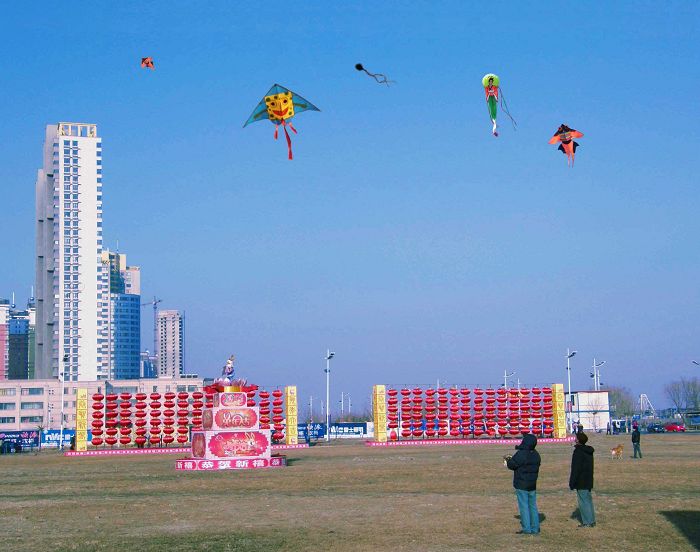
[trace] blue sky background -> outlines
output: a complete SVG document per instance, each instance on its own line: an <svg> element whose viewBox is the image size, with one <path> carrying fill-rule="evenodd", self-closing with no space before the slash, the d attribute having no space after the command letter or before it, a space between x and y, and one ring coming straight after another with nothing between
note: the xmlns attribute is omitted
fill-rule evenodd
<svg viewBox="0 0 700 552"><path fill-rule="evenodd" d="M661 388L671 379L699 374L691 359L700 357L698 137L700 74L700 5L694 2L560 3L383 2L251 4L163 2L5 4L0 39L1 247L0 297L16 291L22 303L34 278L34 183L46 124L65 120L97 123L104 145L105 241L142 267L144 298L157 293L165 306L187 312L187 369L214 376L232 351L238 355L241 373L262 384L297 384L303 400L325 394L323 355L327 346L333 348L333 403L342 390L351 393L356 410L365 407L372 383L455 382L497 386L505 370L514 370L525 384L565 381L565 347L580 351L573 364L573 387L587 388L592 357L605 360L602 382L647 393L655 404L667 404ZM266 91L275 81L299 93L322 109L295 117L294 161L288 162L283 139L275 142L268 122L241 127ZM515 133L503 117L501 138L492 138L480 81L486 72L497 72L519 129ZM584 132L574 170L547 140L562 121ZM352 68L358 61L398 82L387 89ZM143 347L151 345L151 311L144 308ZM156 71L141 70L139 60L146 55L155 57Z"/></svg>

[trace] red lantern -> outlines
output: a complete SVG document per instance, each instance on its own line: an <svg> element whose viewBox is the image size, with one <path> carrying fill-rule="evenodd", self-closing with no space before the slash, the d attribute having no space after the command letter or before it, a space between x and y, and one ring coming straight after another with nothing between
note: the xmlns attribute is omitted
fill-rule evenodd
<svg viewBox="0 0 700 552"><path fill-rule="evenodd" d="M106 400L109 402L116 401L118 397L118 395L113 393L111 394L107 394L106 396Z"/></svg>
<svg viewBox="0 0 700 552"><path fill-rule="evenodd" d="M100 446L103 443L103 439L99 437L96 437L94 436L91 441L92 445L96 446Z"/></svg>
<svg viewBox="0 0 700 552"><path fill-rule="evenodd" d="M283 396L283 391L278 389L277 389L273 391L272 394L274 398L279 398Z"/></svg>
<svg viewBox="0 0 700 552"><path fill-rule="evenodd" d="M412 435L415 437L421 437L423 434L423 430L421 429L415 429L412 431Z"/></svg>
<svg viewBox="0 0 700 552"><path fill-rule="evenodd" d="M176 414L174 410L170 409L166 409L168 410L164 410L163 414L165 417L172 418Z"/></svg>
<svg viewBox="0 0 700 552"><path fill-rule="evenodd" d="M131 438L127 436L123 436L119 438L119 440L120 444L125 445L127 445L131 443Z"/></svg>
<svg viewBox="0 0 700 552"><path fill-rule="evenodd" d="M115 436L118 432L119 431L115 428L110 428L106 429L106 434L110 436Z"/></svg>
<svg viewBox="0 0 700 552"><path fill-rule="evenodd" d="M153 435L160 435L161 431L160 432L160 428L156 427L152 427L149 431L150 434Z"/></svg>
<svg viewBox="0 0 700 552"><path fill-rule="evenodd" d="M101 402L95 402L94 404L93 402L92 408L95 410L101 410L104 408L104 404Z"/></svg>
<svg viewBox="0 0 700 552"><path fill-rule="evenodd" d="M274 415L272 418L273 423L278 424L279 424L284 420L283 416L279 415Z"/></svg>
<svg viewBox="0 0 700 552"><path fill-rule="evenodd" d="M135 434L138 436L141 436L146 435L147 431L148 430L144 427L140 427L135 430Z"/></svg>
<svg viewBox="0 0 700 552"><path fill-rule="evenodd" d="M145 401L147 397L147 395L148 394L144 393L139 392L141 393L136 393L135 398L138 401Z"/></svg>
<svg viewBox="0 0 700 552"><path fill-rule="evenodd" d="M265 390L261 391L260 391L259 395L261 399L267 399L270 397L270 393L267 391L263 391Z"/></svg>
<svg viewBox="0 0 700 552"><path fill-rule="evenodd" d="M172 435L165 435L163 438L163 442L167 445L173 443L175 439Z"/></svg>
<svg viewBox="0 0 700 552"><path fill-rule="evenodd" d="M164 398L167 400L171 400L175 398L176 396L177 395L173 392L167 392L164 394Z"/></svg>
<svg viewBox="0 0 700 552"><path fill-rule="evenodd" d="M181 444L183 444L187 442L188 441L188 437L187 436L179 435L177 438L177 442Z"/></svg>
<svg viewBox="0 0 700 552"><path fill-rule="evenodd" d="M184 400L188 399L189 395L189 393L185 392L178 392L177 394L177 398L180 400Z"/></svg>
<svg viewBox="0 0 700 552"><path fill-rule="evenodd" d="M392 429L398 428L399 425L397 421L391 421L389 422L388 422L387 426Z"/></svg>
<svg viewBox="0 0 700 552"><path fill-rule="evenodd" d="M159 401L152 401L149 406L150 406L151 409L160 409L162 405L161 404Z"/></svg>
<svg viewBox="0 0 700 552"><path fill-rule="evenodd" d="M248 399L246 405L248 407L254 407L256 404L255 400L251 399Z"/></svg>
<svg viewBox="0 0 700 552"><path fill-rule="evenodd" d="M201 400L204 396L204 394L200 391L196 391L192 393L192 398L196 400Z"/></svg>
<svg viewBox="0 0 700 552"><path fill-rule="evenodd" d="M95 436L100 436L104 433L102 429L92 429L92 435Z"/></svg>
<svg viewBox="0 0 700 552"><path fill-rule="evenodd" d="M107 437L105 440L106 444L111 446L116 444L117 442L117 438L113 437Z"/></svg>
<svg viewBox="0 0 700 552"><path fill-rule="evenodd" d="M119 398L124 401L128 401L132 396L132 394L127 392L126 392L119 394Z"/></svg>
<svg viewBox="0 0 700 552"><path fill-rule="evenodd" d="M135 443L139 446L140 446L144 445L147 439L146 438L142 436L138 436L137 438L136 436Z"/></svg>
<svg viewBox="0 0 700 552"><path fill-rule="evenodd" d="M391 397L396 397L397 393L398 393L396 389L390 389L388 390L387 391L387 395L389 395Z"/></svg>
<svg viewBox="0 0 700 552"><path fill-rule="evenodd" d="M103 422L100 420L93 420L91 423L92 427L95 428L99 428L103 427Z"/></svg>
<svg viewBox="0 0 700 552"><path fill-rule="evenodd" d="M161 398L161 394L156 392L152 393L149 396L152 401L156 401L160 399Z"/></svg>
<svg viewBox="0 0 700 552"><path fill-rule="evenodd" d="M200 417L203 415L203 411L200 409L194 409L196 410L192 410L191 415L194 417Z"/></svg>
<svg viewBox="0 0 700 552"><path fill-rule="evenodd" d="M171 435L175 432L175 428L173 427L164 427L163 429L163 433L167 435Z"/></svg>
<svg viewBox="0 0 700 552"><path fill-rule="evenodd" d="M92 399L95 401L101 402L104 398L104 395L100 393L96 393L92 395Z"/></svg>
<svg viewBox="0 0 700 552"><path fill-rule="evenodd" d="M151 444L156 445L160 443L160 437L158 436L154 436L150 437L149 441Z"/></svg>
<svg viewBox="0 0 700 552"><path fill-rule="evenodd" d="M96 411L92 413L92 417L95 419L100 419L104 418L104 413L100 411Z"/></svg>

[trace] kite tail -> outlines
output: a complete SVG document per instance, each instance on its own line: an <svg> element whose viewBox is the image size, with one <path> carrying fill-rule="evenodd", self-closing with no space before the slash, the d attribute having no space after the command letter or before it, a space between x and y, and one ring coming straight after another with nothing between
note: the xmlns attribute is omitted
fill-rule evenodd
<svg viewBox="0 0 700 552"><path fill-rule="evenodd" d="M276 141L278 138L278 133L279 125L275 125L274 138Z"/></svg>
<svg viewBox="0 0 700 552"><path fill-rule="evenodd" d="M282 123L288 147L288 159L292 161L293 157L291 142L291 138L287 130L287 128L288 124L284 121ZM296 134L296 131L289 123L289 125Z"/></svg>
<svg viewBox="0 0 700 552"><path fill-rule="evenodd" d="M506 100L505 99L502 88L501 90L500 88L500 94L501 106L504 112L510 119L513 125L514 130L517 130L517 123L509 112Z"/></svg>

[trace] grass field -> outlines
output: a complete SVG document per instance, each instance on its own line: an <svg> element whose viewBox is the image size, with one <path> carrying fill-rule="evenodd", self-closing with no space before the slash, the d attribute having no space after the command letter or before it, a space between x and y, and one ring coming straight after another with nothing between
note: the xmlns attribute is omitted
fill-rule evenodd
<svg viewBox="0 0 700 552"><path fill-rule="evenodd" d="M626 551L687 551L700 549L700 435L642 435L643 460L631 460L629 437L593 436L590 443L596 448L595 499L598 527L582 530L570 516L575 508L575 495L567 487L571 445L539 445L543 461L538 485L540 513L545 516L540 537L515 535L519 527L511 474L502 464L501 456L511 448L497 445L482 446L370 449L359 443L341 443L290 452L288 468L243 472L175 472L175 455L144 457L64 458L55 452L0 456L0 518L3 527L0 550L94 550L349 551L544 551L563 550ZM626 444L623 460L611 461L608 448L622 442Z"/></svg>

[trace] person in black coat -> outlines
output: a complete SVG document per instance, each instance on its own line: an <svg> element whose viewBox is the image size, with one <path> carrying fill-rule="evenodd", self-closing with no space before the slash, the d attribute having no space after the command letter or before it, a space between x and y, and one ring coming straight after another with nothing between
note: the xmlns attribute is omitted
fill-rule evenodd
<svg viewBox="0 0 700 552"><path fill-rule="evenodd" d="M581 516L581 527L591 527L595 526L595 515L591 493L593 486L594 458L594 451L593 447L587 445L588 438L585 433L578 433L576 436L576 442L572 456L571 469L569 484L570 491L576 489L579 509Z"/></svg>
<svg viewBox="0 0 700 552"><path fill-rule="evenodd" d="M536 534L540 533L539 514L536 501L536 486L541 460L539 453L535 449L538 440L534 435L529 433L524 435L520 444L515 447L517 451L514 455L505 457L507 467L514 471L513 480L520 516L521 529L518 534Z"/></svg>
<svg viewBox="0 0 700 552"><path fill-rule="evenodd" d="M640 439L641 435L638 426L635 424L633 427L633 431L631 435L631 439L633 446L634 456L635 460L639 455L640 460L642 458L642 454L640 446Z"/></svg>

